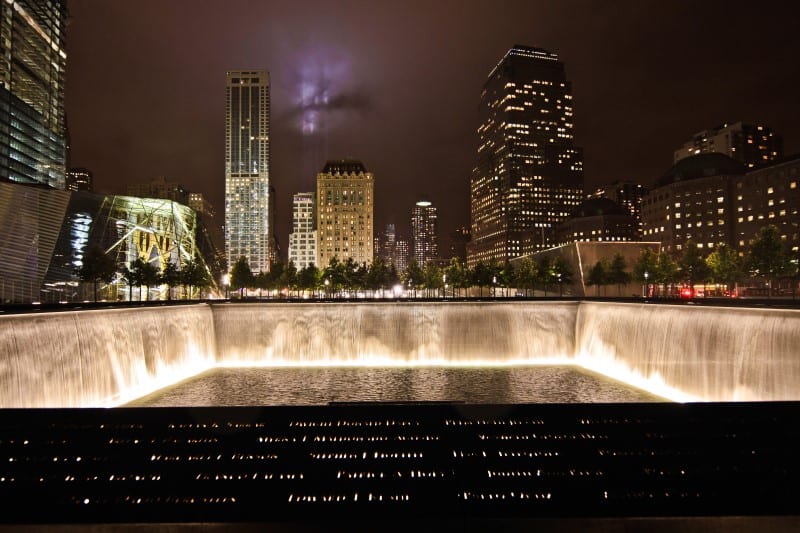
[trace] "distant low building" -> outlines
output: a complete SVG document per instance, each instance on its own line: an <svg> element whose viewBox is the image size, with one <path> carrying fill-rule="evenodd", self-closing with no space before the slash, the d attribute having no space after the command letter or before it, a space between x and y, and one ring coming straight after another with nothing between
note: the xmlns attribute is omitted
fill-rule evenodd
<svg viewBox="0 0 800 533"><path fill-rule="evenodd" d="M127 195L145 198L153 198L168 199L189 206L189 193L184 186L177 182L168 181L162 176L147 182L129 184L127 187Z"/></svg>
<svg viewBox="0 0 800 533"><path fill-rule="evenodd" d="M556 227L556 241L560 246L577 241L634 241L639 240L636 221L626 208L607 198L593 198L586 200L574 210L568 219Z"/></svg>
<svg viewBox="0 0 800 533"><path fill-rule="evenodd" d="M78 191L93 192L93 175L91 171L85 168L71 168L67 171L66 178L66 190L73 191Z"/></svg>
<svg viewBox="0 0 800 533"><path fill-rule="evenodd" d="M697 133L673 154L675 164L682 159L696 155L707 153L721 153L738 161L748 168L764 165L779 159L783 156L782 138L766 126L748 124L740 121L732 124L724 124L712 129L702 131Z"/></svg>
<svg viewBox="0 0 800 533"><path fill-rule="evenodd" d="M626 266L625 270L630 273L639 259L644 250L648 249L656 253L660 252L662 245L658 242L575 242L510 260L513 266L518 267L525 258L538 262L545 258L551 261L558 259L563 260L572 274L570 283L565 283L560 288L556 282L548 288L549 294L560 294L577 297L605 295L630 297L643 295L643 286L639 281L633 281L620 287L614 286L608 288L605 292L589 285L588 280L591 269L600 261L610 262L616 254L621 255L625 261ZM536 295L541 295L545 290L541 286L536 289Z"/></svg>
<svg viewBox="0 0 800 533"><path fill-rule="evenodd" d="M642 200L648 193L648 189L641 184L632 181L622 180L618 180L597 188L587 196L591 198L607 198L615 202L626 209L634 218L638 237L641 238L642 234L642 220L641 216Z"/></svg>

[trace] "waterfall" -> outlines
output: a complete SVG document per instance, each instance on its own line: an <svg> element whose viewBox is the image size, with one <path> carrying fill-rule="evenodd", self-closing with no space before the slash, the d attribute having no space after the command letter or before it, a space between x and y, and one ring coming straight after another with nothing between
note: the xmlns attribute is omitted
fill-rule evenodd
<svg viewBox="0 0 800 533"><path fill-rule="evenodd" d="M273 305L229 304L214 313L219 363L226 365L404 365L479 364L490 365L557 361L562 363L574 353L574 333L577 302L548 302L534 305L522 302L490 303L449 302L445 303L281 304Z"/></svg>
<svg viewBox="0 0 800 533"><path fill-rule="evenodd" d="M709 401L764 401L797 400L800 392L800 310L706 307L699 306L605 303L586 302L581 304L577 317L576 362L597 370L613 369L612 374L634 384L640 378L651 385L649 389L658 388L659 384L683 394L683 399Z"/></svg>
<svg viewBox="0 0 800 533"><path fill-rule="evenodd" d="M678 401L800 400L800 311L791 310L563 301L526 302L443 302L218 304L46 313L0 316L0 407L113 406L216 366L325 366L577 364Z"/></svg>
<svg viewBox="0 0 800 533"><path fill-rule="evenodd" d="M78 407L114 405L147 393L213 366L215 350L211 309L205 305L175 307L73 311L4 316L0 319L0 407Z"/></svg>

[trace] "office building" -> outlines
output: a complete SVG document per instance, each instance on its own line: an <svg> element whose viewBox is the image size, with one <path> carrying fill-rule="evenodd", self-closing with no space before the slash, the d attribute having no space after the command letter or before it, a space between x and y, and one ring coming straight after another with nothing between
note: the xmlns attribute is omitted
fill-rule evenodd
<svg viewBox="0 0 800 533"><path fill-rule="evenodd" d="M65 157L66 134L64 100L66 67L65 29L67 16L66 2L62 0L9 0L0 3L0 108L0 179L18 183L47 185L57 189L65 189Z"/></svg>
<svg viewBox="0 0 800 533"><path fill-rule="evenodd" d="M90 170L83 168L70 168L66 174L66 190L75 191L81 191L92 192L93 188L93 175Z"/></svg>
<svg viewBox="0 0 800 533"><path fill-rule="evenodd" d="M730 124L724 124L715 128L703 131L697 133L673 154L675 163L684 158L704 153L722 153L740 162L749 168L762 166L783 156L782 138L767 127L762 125L753 125L740 122Z"/></svg>
<svg viewBox="0 0 800 533"><path fill-rule="evenodd" d="M582 152L573 142L573 109L571 84L566 78L564 65L555 54L542 49L516 45L507 53L490 73L480 95L477 161L470 183L470 228L471 240L468 247L468 264L473 267L477 262L502 261L550 247L554 240L553 228L566 219L583 198Z"/></svg>
<svg viewBox="0 0 800 533"><path fill-rule="evenodd" d="M416 203L412 210L411 217L413 257L417 261L418 265L423 266L430 261L434 261L439 258L438 247L437 224L437 209L429 200L421 200Z"/></svg>
<svg viewBox="0 0 800 533"><path fill-rule="evenodd" d="M359 264L371 264L373 257L373 205L374 175L368 171L360 160L329 160L317 177L317 265L324 269L335 256L340 262L352 258Z"/></svg>
<svg viewBox="0 0 800 533"><path fill-rule="evenodd" d="M639 183L623 180L619 180L597 188L589 195L589 198L606 198L612 200L618 205L626 209L629 214L634 218L636 226L636 233L640 239L642 235L642 221L641 217L642 201L643 197L647 194L648 189Z"/></svg>
<svg viewBox="0 0 800 533"><path fill-rule="evenodd" d="M245 257L252 271L269 271L271 259L276 257L272 210L274 203L271 199L273 191L270 185L269 158L270 81L267 70L227 71L225 118L225 242L228 265L233 265L239 257Z"/></svg>
<svg viewBox="0 0 800 533"><path fill-rule="evenodd" d="M467 257L467 246L470 240L469 227L463 226L450 233L450 258L458 258L462 263L466 263Z"/></svg>
<svg viewBox="0 0 800 533"><path fill-rule="evenodd" d="M305 268L316 263L317 246L316 245L317 235L315 227L316 221L316 201L314 192L293 194L293 217L292 232L289 237L288 261L293 263L298 270Z"/></svg>
<svg viewBox="0 0 800 533"><path fill-rule="evenodd" d="M132 196L144 198L153 198L166 199L186 205L189 204L189 193L181 184L172 181L168 181L162 176L147 182L128 184L126 192L128 196Z"/></svg>
<svg viewBox="0 0 800 533"><path fill-rule="evenodd" d="M639 240L637 225L634 218L626 208L607 198L590 198L581 203L569 218L556 227L556 241L559 246L566 245L574 242L633 241Z"/></svg>

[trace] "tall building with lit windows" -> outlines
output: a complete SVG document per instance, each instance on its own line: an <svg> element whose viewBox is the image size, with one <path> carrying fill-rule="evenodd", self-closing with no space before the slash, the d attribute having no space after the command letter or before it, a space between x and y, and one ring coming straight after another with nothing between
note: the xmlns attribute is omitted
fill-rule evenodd
<svg viewBox="0 0 800 533"><path fill-rule="evenodd" d="M480 95L477 161L470 182L470 241L467 252L467 263L473 267L477 262L502 261L518 256L530 254L554 245L554 228L568 217L583 199L582 150L573 144L573 106L570 82L566 78L564 65L554 53L538 48L515 45L491 71Z"/></svg>
<svg viewBox="0 0 800 533"><path fill-rule="evenodd" d="M371 264L373 257L373 236L374 177L359 160L329 160L317 177L317 266L324 269L335 256L340 262L352 257L357 264Z"/></svg>
<svg viewBox="0 0 800 533"><path fill-rule="evenodd" d="M228 265L232 266L241 255L246 258L252 271L269 271L271 260L275 255L275 243L271 212L272 208L269 166L270 79L267 70L227 71L226 97L225 172L225 243Z"/></svg>
<svg viewBox="0 0 800 533"><path fill-rule="evenodd" d="M412 210L411 219L413 252L412 256L420 267L426 265L430 261L436 261L439 257L437 227L437 209L430 201L424 200L416 202Z"/></svg>
<svg viewBox="0 0 800 533"><path fill-rule="evenodd" d="M712 129L702 131L697 133L673 154L675 163L684 158L704 153L722 153L742 163L749 168L763 166L783 157L782 137L773 132L771 128L761 125L754 125L741 122L730 124L724 124Z"/></svg>
<svg viewBox="0 0 800 533"><path fill-rule="evenodd" d="M316 264L316 246L317 234L315 229L316 221L316 207L315 194L311 192L293 194L293 217L292 232L289 237L288 261L293 262L298 270L305 268L312 264Z"/></svg>
<svg viewBox="0 0 800 533"><path fill-rule="evenodd" d="M0 3L0 179L19 183L48 185L57 189L65 189L66 157L66 132L64 103L66 62L65 32L67 12L65 0L6 0Z"/></svg>

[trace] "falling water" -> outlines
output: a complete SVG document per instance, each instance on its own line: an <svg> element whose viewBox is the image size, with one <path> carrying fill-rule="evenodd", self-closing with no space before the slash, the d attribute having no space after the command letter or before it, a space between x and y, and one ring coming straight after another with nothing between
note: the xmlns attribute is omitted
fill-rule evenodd
<svg viewBox="0 0 800 533"><path fill-rule="evenodd" d="M5 316L0 317L0 407L73 407L114 405L164 386L211 367L214 362L215 344L210 306L199 305L180 307L81 311Z"/></svg>
<svg viewBox="0 0 800 533"><path fill-rule="evenodd" d="M577 303L460 303L333 304L227 305L214 315L219 360L221 364L249 366L274 365L438 365L444 364L489 365L540 362L565 362L574 352L574 334Z"/></svg>
<svg viewBox="0 0 800 533"><path fill-rule="evenodd" d="M47 313L0 317L0 407L52 407L116 405L216 366L495 366L529 364L576 364L678 401L800 400L800 311L582 302L392 303L229 304Z"/></svg>
<svg viewBox="0 0 800 533"><path fill-rule="evenodd" d="M677 399L711 401L772 401L800 399L800 311L772 309L697 307L677 305L621 304L588 302L581 304L577 318L576 363L652 390L663 389L671 390Z"/></svg>

